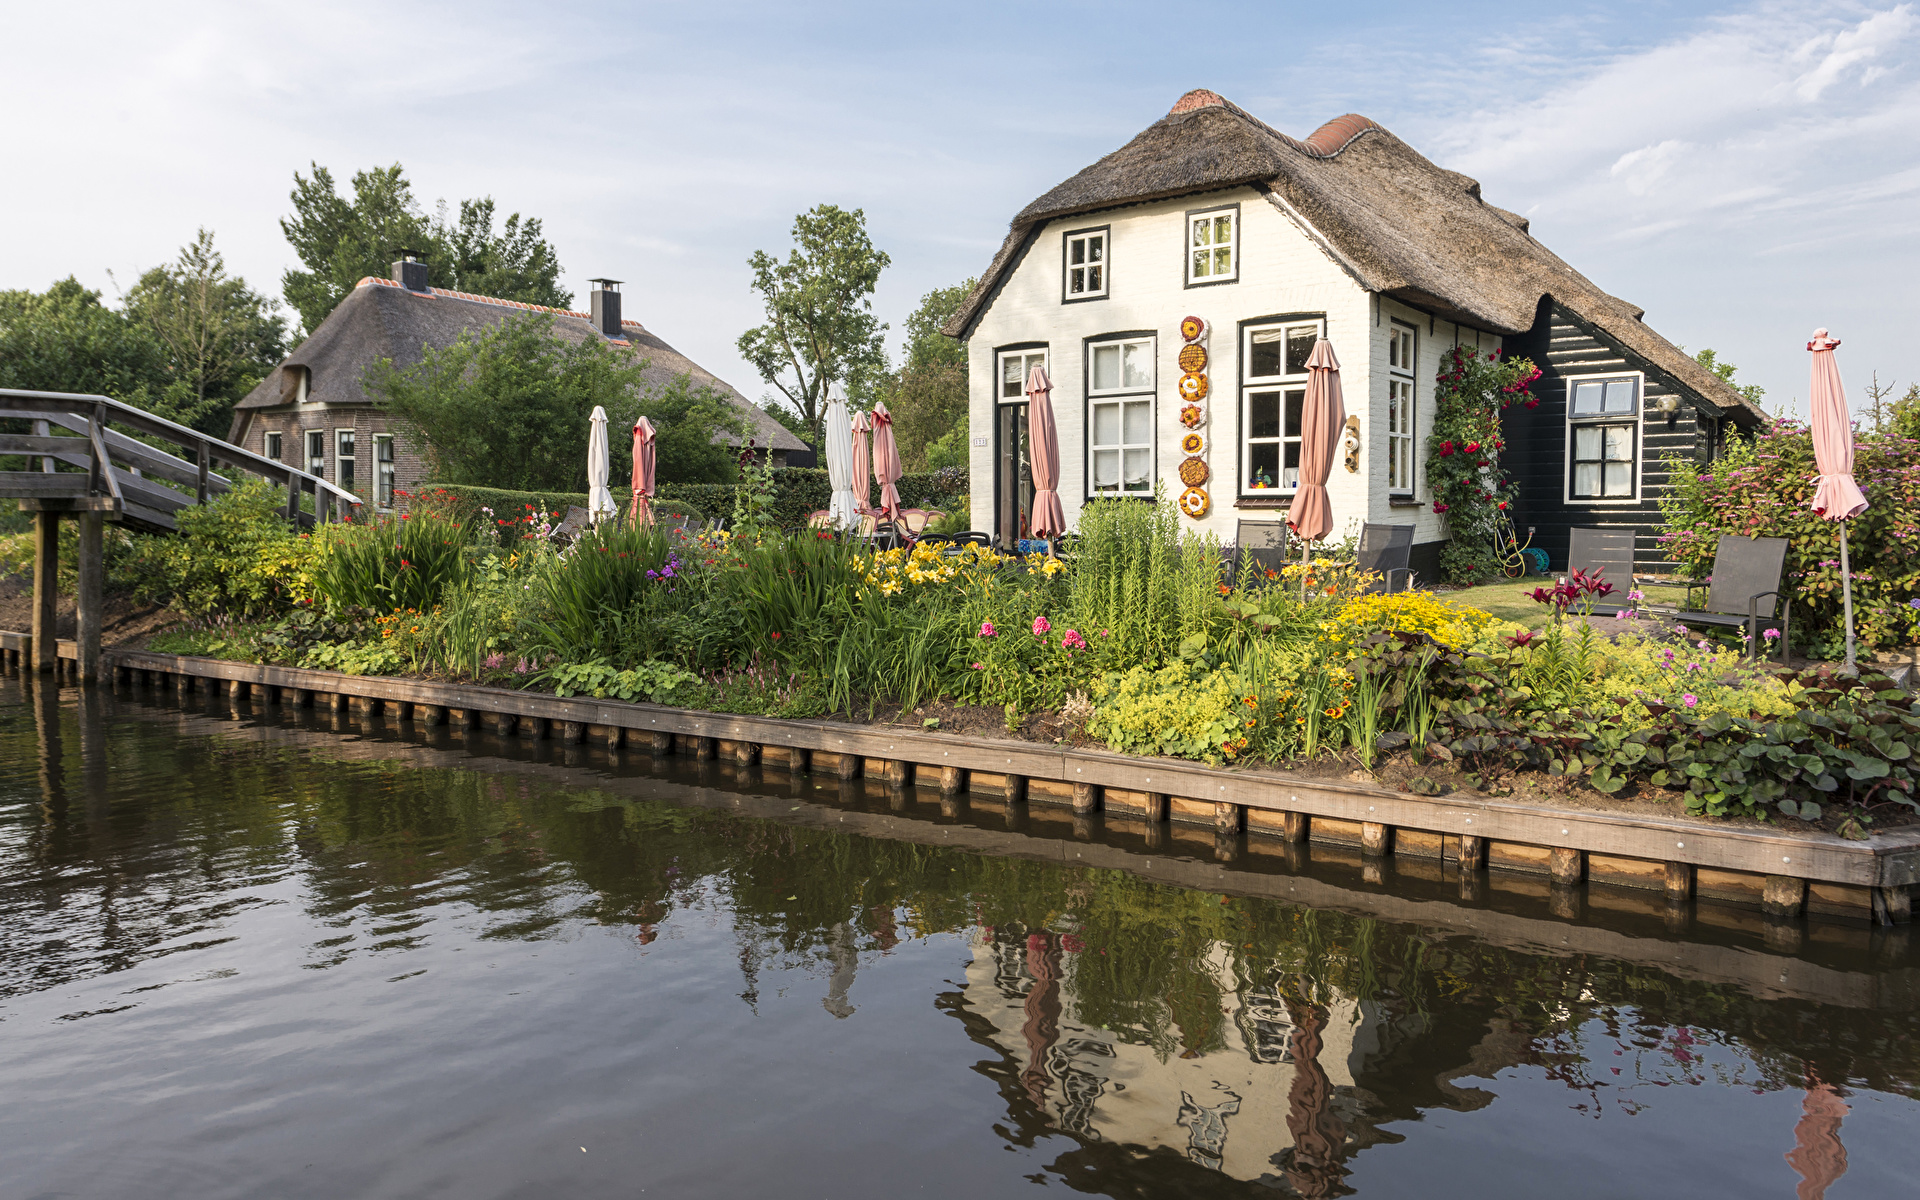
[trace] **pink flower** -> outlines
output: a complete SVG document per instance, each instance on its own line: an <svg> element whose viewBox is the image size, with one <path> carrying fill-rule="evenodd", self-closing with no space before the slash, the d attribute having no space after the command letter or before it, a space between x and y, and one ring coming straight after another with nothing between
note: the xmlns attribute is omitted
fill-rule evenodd
<svg viewBox="0 0 1920 1200"><path fill-rule="evenodd" d="M1042 636L1049 632L1051 628L1050 624L1044 616L1040 616L1035 618L1032 625L1032 632L1034 636Z"/></svg>
<svg viewBox="0 0 1920 1200"><path fill-rule="evenodd" d="M983 622L980 628L978 637L989 638L996 636L996 631L991 622Z"/></svg>
<svg viewBox="0 0 1920 1200"><path fill-rule="evenodd" d="M1763 632L1763 637L1769 640L1778 639L1781 635L1779 629L1768 629Z"/></svg>
<svg viewBox="0 0 1920 1200"><path fill-rule="evenodd" d="M982 662L975 662L971 664L971 669L978 670L984 670L986 665Z"/></svg>
<svg viewBox="0 0 1920 1200"><path fill-rule="evenodd" d="M1063 646L1069 650L1085 649L1088 644L1076 630L1068 629L1063 636Z"/></svg>
<svg viewBox="0 0 1920 1200"><path fill-rule="evenodd" d="M1691 693L1684 693L1681 698L1684 705L1689 708L1695 707L1698 703L1698 697Z"/></svg>

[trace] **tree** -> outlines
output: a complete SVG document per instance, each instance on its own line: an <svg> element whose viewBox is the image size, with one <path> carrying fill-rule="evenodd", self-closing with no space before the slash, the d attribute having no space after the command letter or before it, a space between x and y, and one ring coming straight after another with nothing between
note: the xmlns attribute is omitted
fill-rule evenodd
<svg viewBox="0 0 1920 1200"><path fill-rule="evenodd" d="M791 408L772 397L765 397L758 406L811 448L817 450L818 448L815 432L800 415Z"/></svg>
<svg viewBox="0 0 1920 1200"><path fill-rule="evenodd" d="M101 295L70 277L54 284L45 294L22 291L0 292L0 387L102 394L146 407L170 382L165 348L147 327L102 304Z"/></svg>
<svg viewBox="0 0 1920 1200"><path fill-rule="evenodd" d="M251 290L243 279L228 275L211 233L202 228L171 264L146 271L126 298L126 310L132 319L145 325L166 349L173 401L179 412L171 418L223 437L230 419L231 406L269 373L285 353L286 320L277 313L278 304Z"/></svg>
<svg viewBox="0 0 1920 1200"><path fill-rule="evenodd" d="M872 246L862 209L849 211L825 203L795 218L792 235L795 247L784 262L757 250L748 261L754 275L752 287L763 299L768 323L744 332L737 343L740 353L804 420L818 442L829 386L835 382L855 383L864 374L885 371L884 326L873 315L871 298L881 271L890 264L890 257Z"/></svg>
<svg viewBox="0 0 1920 1200"><path fill-rule="evenodd" d="M283 277L283 291L310 334L364 276L386 276L399 249L411 249L423 255L435 285L539 305L565 308L573 297L558 287L560 269L554 248L541 237L541 221L510 215L500 236L493 233L494 202L491 197L461 202L458 223L448 223L444 202L431 219L420 209L400 163L354 173L351 201L339 195L330 171L314 162L311 178L295 173L291 197L296 212L279 223L306 270L288 270Z"/></svg>
<svg viewBox="0 0 1920 1200"><path fill-rule="evenodd" d="M624 435L641 415L649 416L658 434L656 469L660 481L725 482L733 477L733 451L712 441L717 431L739 432L741 422L724 397L681 376L662 389L648 390L642 374L646 360L597 338L572 343L555 336L552 316L534 312L477 335L470 329L451 345L428 349L420 362L402 370L384 359L370 368L365 385L397 417L404 436L425 458L435 481L534 491L584 491L589 414L596 404L608 410L614 480L631 471L631 441Z"/></svg>
<svg viewBox="0 0 1920 1200"><path fill-rule="evenodd" d="M977 278L970 278L961 284L936 289L923 296L919 305L906 321L907 341L904 370L940 364L958 365L964 370L967 364L967 348L964 342L940 332L977 285Z"/></svg>
<svg viewBox="0 0 1920 1200"><path fill-rule="evenodd" d="M1920 382L1911 385L1903 397L1890 406L1886 432L1893 438L1920 440Z"/></svg>
<svg viewBox="0 0 1920 1200"><path fill-rule="evenodd" d="M910 470L927 470L946 465L964 465L969 396L966 346L940 331L974 287L974 279L928 292L906 322L905 366L887 380L882 392L894 417L894 430L904 466ZM934 463L929 454L936 443L943 443L940 463ZM952 462L957 449L960 462Z"/></svg>
<svg viewBox="0 0 1920 1200"><path fill-rule="evenodd" d="M1718 360L1716 352L1711 349L1704 349L1693 356L1697 362L1728 384L1741 394L1751 403L1758 406L1766 390L1758 385L1739 385L1734 382L1737 369L1733 364Z"/></svg>

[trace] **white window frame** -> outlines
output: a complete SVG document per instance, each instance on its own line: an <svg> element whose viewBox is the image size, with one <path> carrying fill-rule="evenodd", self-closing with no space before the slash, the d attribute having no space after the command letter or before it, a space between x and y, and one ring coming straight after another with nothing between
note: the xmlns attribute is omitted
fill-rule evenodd
<svg viewBox="0 0 1920 1200"><path fill-rule="evenodd" d="M1051 382L1051 369L1046 346L1002 350L996 354L995 401L996 406L1027 403L1025 384L1035 360L1048 370ZM1021 363L1017 394L1009 395L1006 389L1011 386L1005 377L1006 365L1009 359L1018 359Z"/></svg>
<svg viewBox="0 0 1920 1200"><path fill-rule="evenodd" d="M326 472L327 458L327 444L326 431L322 429L306 429L301 430L302 442L302 469L309 474L321 479L327 478ZM316 437L319 439L320 454L316 456L313 452Z"/></svg>
<svg viewBox="0 0 1920 1200"><path fill-rule="evenodd" d="M1386 431L1387 477L1389 496L1412 497L1417 494L1417 407L1418 336L1415 326L1393 318L1388 325L1389 346L1387 360L1388 400Z"/></svg>
<svg viewBox="0 0 1920 1200"><path fill-rule="evenodd" d="M1239 203L1189 211L1185 213L1182 244L1183 272L1186 287L1190 288L1238 282L1241 263L1240 233L1241 228ZM1208 274L1197 274L1194 270L1197 244L1195 237L1196 226L1204 222L1209 226L1209 239L1218 235L1215 222L1224 217L1230 222L1228 241L1230 270L1223 274L1213 273L1210 264ZM1210 240L1206 245L1217 251L1219 243ZM1210 252L1210 260L1217 256Z"/></svg>
<svg viewBox="0 0 1920 1200"><path fill-rule="evenodd" d="M1107 299L1110 293L1111 259L1111 226L1102 226L1068 231L1063 236L1063 250L1062 303ZM1096 247L1097 260L1088 260L1087 250ZM1077 243L1082 252L1083 258L1077 263L1074 257ZM1075 282L1081 283L1080 290L1075 289Z"/></svg>
<svg viewBox="0 0 1920 1200"><path fill-rule="evenodd" d="M1564 448L1563 497L1565 504L1586 507L1635 507L1641 503L1644 451L1644 423L1646 411L1646 387L1644 373L1637 371L1615 371L1565 377L1564 410L1566 432ZM1575 464L1574 451L1576 430L1582 427L1622 427L1630 429L1633 442L1631 466L1632 485L1629 496L1576 497L1574 489ZM1591 417L1576 417L1572 409L1576 386L1582 383L1615 381L1631 378L1635 384L1635 412L1631 415L1603 415Z"/></svg>
<svg viewBox="0 0 1920 1200"><path fill-rule="evenodd" d="M383 511L395 508L395 462L394 439L392 434L373 433L375 475L374 480L375 506Z"/></svg>
<svg viewBox="0 0 1920 1200"><path fill-rule="evenodd" d="M1285 448L1288 443L1300 444L1300 435L1287 436L1285 428L1286 408L1284 393L1297 388L1304 393L1309 372L1284 373L1286 332L1311 327L1319 337L1325 337L1326 321L1324 315L1254 321L1241 327L1239 413L1237 457L1240 497L1292 496L1298 486L1285 486ZM1252 376L1254 334L1273 330L1281 331L1283 374L1271 376ZM1281 432L1274 438L1252 439L1250 432L1252 427L1251 398L1255 393L1281 392L1278 418ZM1274 487L1253 488L1252 447L1257 444L1273 444L1279 446Z"/></svg>
<svg viewBox="0 0 1920 1200"><path fill-rule="evenodd" d="M1157 336L1149 334L1091 339L1086 343L1086 418L1085 489L1088 497L1151 497L1157 474ZM1121 362L1122 378L1118 387L1096 388L1095 355L1101 350L1116 349ZM1096 457L1102 453L1117 455L1120 487L1102 490L1096 486ZM1147 406L1146 440L1137 442L1126 440L1126 412L1128 405L1144 402ZM1147 477L1144 488L1129 491L1126 487L1126 462L1129 452L1143 452L1147 455ZM1128 384L1124 377L1127 347L1142 348L1148 372L1146 382ZM1104 408L1116 409L1120 441L1109 443L1097 443L1100 410Z"/></svg>
<svg viewBox="0 0 1920 1200"><path fill-rule="evenodd" d="M281 462L284 442L282 431L268 430L263 433L263 456L277 462Z"/></svg>
<svg viewBox="0 0 1920 1200"><path fill-rule="evenodd" d="M336 428L333 432L333 441L335 476L334 482L344 490L357 493L359 482L357 474L357 444L354 453L343 453L342 438L354 439L356 432L354 428ZM342 468L347 464L352 464L355 469L350 472Z"/></svg>

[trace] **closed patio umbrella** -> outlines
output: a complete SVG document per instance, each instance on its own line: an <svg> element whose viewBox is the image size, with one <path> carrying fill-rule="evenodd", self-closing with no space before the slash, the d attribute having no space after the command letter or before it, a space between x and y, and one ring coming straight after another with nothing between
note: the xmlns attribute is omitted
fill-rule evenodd
<svg viewBox="0 0 1920 1200"><path fill-rule="evenodd" d="M588 452L589 520L596 525L603 520L617 515L617 510L608 487L609 471L609 447L606 412L603 407L595 405L590 416L590 436Z"/></svg>
<svg viewBox="0 0 1920 1200"><path fill-rule="evenodd" d="M859 510L853 489L854 463L851 422L843 389L837 383L832 387L825 419L825 452L831 487L829 510L830 521L835 528L852 529L859 521Z"/></svg>
<svg viewBox="0 0 1920 1200"><path fill-rule="evenodd" d="M873 437L873 461L874 477L881 489L879 509L892 522L900 519L901 502L896 483L902 473L901 464L893 431L891 414L884 403L875 404L871 414Z"/></svg>
<svg viewBox="0 0 1920 1200"><path fill-rule="evenodd" d="M851 420L851 482L854 499L854 510L856 515L864 515L870 510L871 462L869 455L869 435L871 424L867 412L855 412Z"/></svg>
<svg viewBox="0 0 1920 1200"><path fill-rule="evenodd" d="M656 456L655 431L647 417L643 416L633 426L632 501L630 507L630 521L637 526L651 525L650 501L655 490Z"/></svg>
<svg viewBox="0 0 1920 1200"><path fill-rule="evenodd" d="M1028 400L1028 427L1032 477L1034 488L1030 529L1035 537L1052 541L1064 535L1066 528L1063 506L1057 492L1060 476L1059 436L1050 400L1051 382L1043 366L1036 364L1030 372L1025 389Z"/></svg>
<svg viewBox="0 0 1920 1200"><path fill-rule="evenodd" d="M1311 543L1325 538L1334 528L1326 484L1346 418L1339 375L1339 365L1328 339L1318 338L1307 362L1309 374L1301 416L1301 436L1298 485L1286 518L1305 548L1303 564L1310 559Z"/></svg>
<svg viewBox="0 0 1920 1200"><path fill-rule="evenodd" d="M1854 455L1853 432L1842 383L1833 351L1841 343L1823 328L1816 330L1807 348L1813 354L1810 393L1811 435L1819 474L1810 507L1820 516L1839 523L1840 569L1842 576L1846 642L1846 665L1851 670L1857 666L1845 521L1867 509L1866 498L1852 477Z"/></svg>

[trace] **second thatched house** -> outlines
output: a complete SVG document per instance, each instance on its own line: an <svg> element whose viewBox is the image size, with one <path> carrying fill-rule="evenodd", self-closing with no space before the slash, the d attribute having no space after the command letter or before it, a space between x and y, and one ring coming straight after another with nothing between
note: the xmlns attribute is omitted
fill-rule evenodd
<svg viewBox="0 0 1920 1200"><path fill-rule="evenodd" d="M1477 181L1437 166L1370 119L1344 115L1302 140L1283 134L1210 91L1196 90L1122 148L1075 174L1016 214L1002 247L946 330L970 347L973 524L1010 539L1026 535L1033 493L1023 382L1035 364L1048 368L1059 435L1062 498L1070 525L1090 497L1152 495L1158 484L1182 499L1190 527L1233 541L1240 520L1280 520L1297 483L1307 354L1323 334L1338 356L1350 424L1329 483L1338 536L1362 522L1413 525L1418 572L1433 581L1448 528L1427 487L1425 471L1440 356L1457 345L1530 356L1546 373L1534 386L1537 408L1507 410L1505 466L1520 484L1520 526L1538 526L1537 544L1562 564L1571 526L1635 528L1642 558L1661 557L1652 535L1669 456L1713 457L1731 428L1756 426L1763 415L1734 388L1643 323L1641 310L1604 292L1532 237L1527 219L1484 202Z"/></svg>
<svg viewBox="0 0 1920 1200"><path fill-rule="evenodd" d="M761 447L771 447L775 465L786 465L787 455L811 455L806 445L772 417L636 321L623 319L617 282L595 279L589 313L569 311L430 287L427 264L404 259L393 264L392 278L366 277L298 347L236 406L229 441L333 482L384 509L392 508L396 491L409 491L422 480L426 465L390 424L389 416L362 387L369 366L385 358L404 368L420 361L424 348L449 346L467 331L484 332L528 311L553 315L553 335L573 342L597 337L645 358L646 383L663 386L681 375L722 395L740 411L750 437Z"/></svg>

